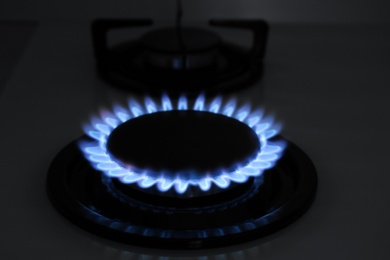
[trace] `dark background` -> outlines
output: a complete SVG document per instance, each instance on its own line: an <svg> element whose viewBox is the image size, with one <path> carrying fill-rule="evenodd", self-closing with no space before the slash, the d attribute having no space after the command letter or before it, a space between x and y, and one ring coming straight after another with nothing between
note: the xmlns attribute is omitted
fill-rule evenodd
<svg viewBox="0 0 390 260"><path fill-rule="evenodd" d="M54 210L46 197L45 182L47 169L54 155L68 143L82 134L81 124L102 105L118 99L125 99L130 95L110 88L96 76L90 36L90 22L95 18L151 17L172 24L175 2L166 0L149 1L51 1L47 0L29 1L0 1L0 207L0 259L184 259L331 259L390 259L390 172L389 168L390 68L390 21L388 1L339 0L325 1L222 1L184 1L185 20L201 24L209 18L264 18L270 22L270 32L265 63L266 70L263 80L252 88L236 93L237 98L243 102L249 101L255 106L261 106L274 113L283 126L282 134L297 144L310 156L317 168L319 180L317 197L311 209L297 222L272 236L246 244L219 249L196 252L160 251L125 246L98 238L72 225ZM228 37L236 42L245 41L248 35L233 31Z"/></svg>
<svg viewBox="0 0 390 260"><path fill-rule="evenodd" d="M185 0L185 14L187 19L194 20L207 19L211 17L250 18L262 17L272 22L309 22L332 23L379 22L390 22L388 13L390 5L388 1L382 0L331 0L327 1L313 0L299 0L295 1L283 0L241 0ZM122 0L111 1L103 0L61 0L57 1L43 0L32 1L20 0L2 1L0 5L0 18L5 19L42 20L77 20L84 19L88 20L98 17L152 17L156 19L171 19L176 1L172 0L134 0L130 1Z"/></svg>

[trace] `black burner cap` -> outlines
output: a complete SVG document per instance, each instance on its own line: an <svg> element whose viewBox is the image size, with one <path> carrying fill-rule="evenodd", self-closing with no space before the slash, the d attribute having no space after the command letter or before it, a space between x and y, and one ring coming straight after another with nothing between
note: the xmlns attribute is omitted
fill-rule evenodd
<svg viewBox="0 0 390 260"><path fill-rule="evenodd" d="M260 148L260 144L256 133L247 125L235 119L214 113L188 110L184 111L175 110L144 115L126 122L115 129L108 138L107 147L111 155L120 165L142 171L147 169L149 174L165 172L163 174L174 176L179 172L181 176L186 175L191 178L202 177L206 174L219 174L222 170L231 171L248 163L256 156Z"/></svg>

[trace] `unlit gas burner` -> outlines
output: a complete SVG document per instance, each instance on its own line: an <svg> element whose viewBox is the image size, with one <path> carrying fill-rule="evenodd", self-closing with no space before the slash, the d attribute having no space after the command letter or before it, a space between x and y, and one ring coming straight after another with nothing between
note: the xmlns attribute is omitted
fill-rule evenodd
<svg viewBox="0 0 390 260"><path fill-rule="evenodd" d="M264 55L268 29L266 22L262 20L212 20L208 23L212 26L234 29L247 30L253 33L253 41L250 50L235 44L226 42L216 33L210 30L186 27L154 29L146 33L139 39L127 42L108 48L107 43L107 33L111 30L121 28L135 28L152 25L152 20L147 19L125 20L97 19L92 26L93 42L98 72L100 76L114 86L130 91L143 93L160 95L165 92L174 95L184 94L189 95L196 95L201 92L213 94L245 88L257 82L262 76L263 67L262 62Z"/></svg>
<svg viewBox="0 0 390 260"><path fill-rule="evenodd" d="M106 238L129 244L150 247L174 249L198 249L230 245L255 239L277 231L300 217L310 206L314 198L317 180L315 168L309 159L297 146L278 135L278 128L270 117L264 117L262 110L251 112L248 106L236 108L234 100L224 103L218 97L208 104L202 95L191 105L185 98L180 98L175 106L166 95L160 105L150 99L145 99L145 106L130 100L128 109L116 105L113 112L103 112L100 119L94 118L86 128L86 134L65 147L56 157L50 166L47 182L48 194L53 204L64 216L82 228Z"/></svg>

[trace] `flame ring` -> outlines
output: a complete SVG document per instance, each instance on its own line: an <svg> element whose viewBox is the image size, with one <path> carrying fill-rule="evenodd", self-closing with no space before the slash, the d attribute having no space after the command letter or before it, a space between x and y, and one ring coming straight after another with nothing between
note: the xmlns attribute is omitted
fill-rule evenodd
<svg viewBox="0 0 390 260"><path fill-rule="evenodd" d="M264 170L271 168L280 157L285 147L284 141L272 142L269 139L279 133L280 126L273 123L272 117L263 117L263 110L259 109L252 112L248 104L236 109L236 102L233 98L223 105L221 97L217 97L208 104L203 95L198 96L192 108L188 108L188 100L182 95L178 100L176 109L167 95L162 96L162 97L161 106L149 98L145 98L144 107L134 100L129 100L128 105L129 109L119 106L115 106L113 112L103 111L100 118L92 118L91 122L85 126L85 131L87 135L94 139L94 142L80 143L80 148L84 153L86 159L90 161L93 167L110 177L118 178L122 183L127 184L135 183L142 188L148 188L154 185L162 192L166 192L173 187L176 192L180 194L184 193L190 185L197 186L203 191L208 191L211 187L213 183L219 187L224 189L229 187L231 182L240 183L244 183L251 177L261 176ZM224 172L217 176L207 176L200 179L184 179L179 176L174 179L169 179L163 176L157 177L148 176L147 172L137 172L122 167L111 158L106 147L108 137L113 130L122 123L137 117L162 111L170 111L172 110L188 110L205 111L219 114L236 119L246 124L251 127L258 137L261 145L260 151L255 158L245 166L238 169L232 172Z"/></svg>

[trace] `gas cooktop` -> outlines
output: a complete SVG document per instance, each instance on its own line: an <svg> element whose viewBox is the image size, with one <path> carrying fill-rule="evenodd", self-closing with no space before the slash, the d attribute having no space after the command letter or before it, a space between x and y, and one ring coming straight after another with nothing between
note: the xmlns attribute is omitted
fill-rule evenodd
<svg viewBox="0 0 390 260"><path fill-rule="evenodd" d="M266 72L261 83L261 100L258 86L235 93L240 105L248 101L255 107L266 107L269 115L273 110L284 127L278 135L293 141L310 156L318 172L319 184L315 200L310 209L297 221L272 235L248 243L207 250L154 250L117 243L86 232L70 222L55 210L48 199L45 189L48 168L54 157L65 145L83 135L80 124L102 105L120 99L112 93L117 90L97 78L89 33L90 21L59 21L46 20L33 27L13 23L8 24L5 31L9 42L25 43L24 50L17 44L0 49L5 52L15 47L19 55L2 55L2 64L17 64L2 82L0 97L2 185L0 191L2 210L0 225L2 231L0 257L4 259L172 259L356 259L389 259L390 212L387 206L390 202L388 184L390 180L387 159L390 140L386 137L390 129L386 119L390 116L388 106L389 88L388 65L389 25L311 24L272 23L267 47ZM86 168L99 175L76 144L74 150ZM292 146L288 143L275 168L279 165ZM234 39L241 39L241 35L234 32ZM224 97L224 104L229 100Z"/></svg>

